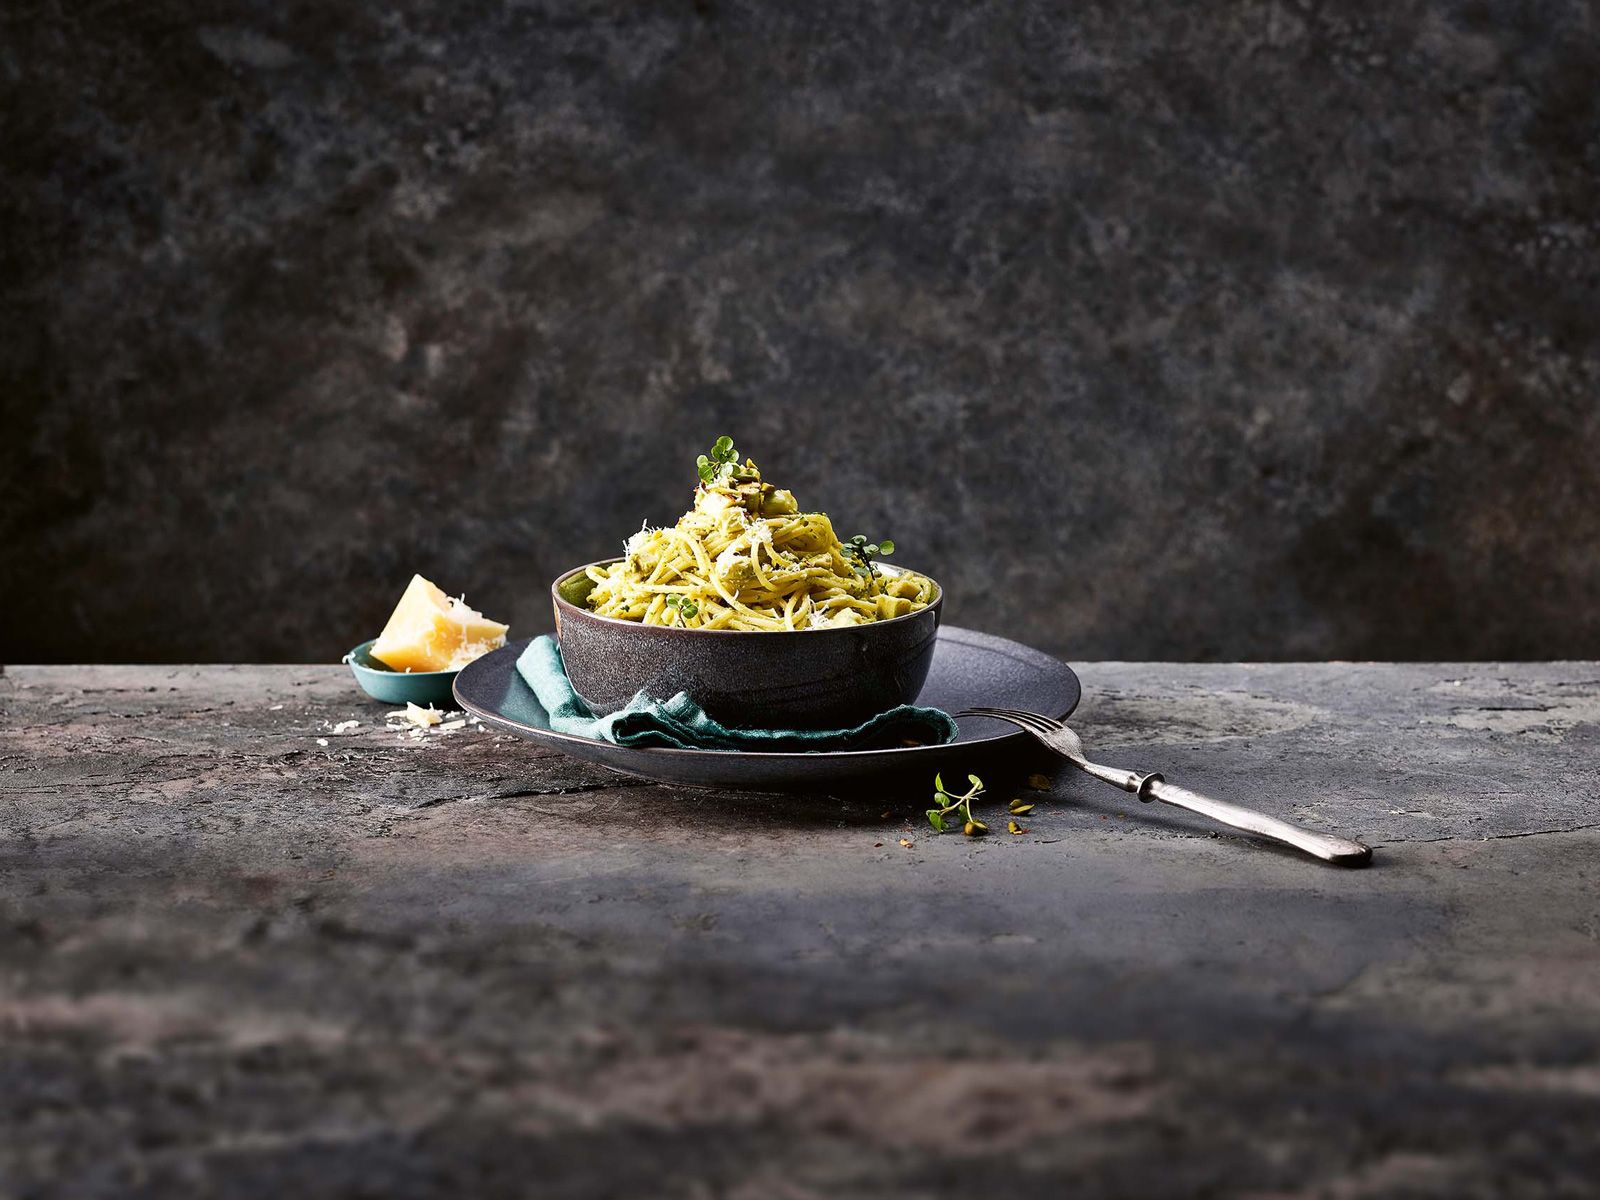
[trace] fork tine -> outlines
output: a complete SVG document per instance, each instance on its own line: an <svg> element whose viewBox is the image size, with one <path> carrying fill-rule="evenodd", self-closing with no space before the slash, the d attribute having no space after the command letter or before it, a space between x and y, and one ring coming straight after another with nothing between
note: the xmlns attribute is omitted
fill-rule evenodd
<svg viewBox="0 0 1600 1200"><path fill-rule="evenodd" d="M996 714L979 712L974 711L966 714L957 714L985 717L1011 725L1023 732L1031 734L1037 737L1043 737L1048 731L1043 728L1021 720Z"/></svg>
<svg viewBox="0 0 1600 1200"><path fill-rule="evenodd" d="M1024 710L984 707L968 710L974 714L1028 722L1050 728L1060 728L1060 722L1043 714Z"/></svg>
<svg viewBox="0 0 1600 1200"><path fill-rule="evenodd" d="M1007 713L999 710L980 708L966 710L953 714L956 718L972 716L986 717L1000 720L1019 725L1024 724L1020 720Z"/></svg>
<svg viewBox="0 0 1600 1200"><path fill-rule="evenodd" d="M1021 710L1016 710L982 707L967 710L970 715L982 716L1002 720L1029 728L1040 727L1040 723L1033 719L1033 715Z"/></svg>
<svg viewBox="0 0 1600 1200"><path fill-rule="evenodd" d="M1004 719L1009 719L1013 717L1019 717L1023 715L1020 711L985 707L977 707L965 710L955 715L962 716L968 715L991 716Z"/></svg>
<svg viewBox="0 0 1600 1200"><path fill-rule="evenodd" d="M977 707L956 715L973 715L1008 721L1031 731L1042 732L1052 732L1063 728L1059 722L1044 715L1023 710Z"/></svg>

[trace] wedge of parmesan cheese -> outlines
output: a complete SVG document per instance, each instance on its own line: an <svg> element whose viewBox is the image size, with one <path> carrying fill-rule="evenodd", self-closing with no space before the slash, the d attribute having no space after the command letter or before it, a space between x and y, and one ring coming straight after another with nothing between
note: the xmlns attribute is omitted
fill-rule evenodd
<svg viewBox="0 0 1600 1200"><path fill-rule="evenodd" d="M448 597L441 589L419 575L414 575L383 631L370 650L371 656L397 671L433 671L457 669L504 643L509 626L487 619L461 599Z"/></svg>

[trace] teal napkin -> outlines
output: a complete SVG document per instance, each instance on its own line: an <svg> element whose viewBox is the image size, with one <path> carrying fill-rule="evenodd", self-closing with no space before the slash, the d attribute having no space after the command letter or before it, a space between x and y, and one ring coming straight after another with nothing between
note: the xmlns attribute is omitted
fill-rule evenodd
<svg viewBox="0 0 1600 1200"><path fill-rule="evenodd" d="M682 691L663 703L640 690L620 712L596 718L574 691L567 677L558 644L551 635L535 637L519 658L515 667L548 714L551 730L631 747L660 747L738 751L790 752L852 749L871 744L896 746L901 739L912 739L930 746L954 741L958 727L949 715L937 709L902 705L881 714L852 729L815 731L805 730L732 729L711 718Z"/></svg>

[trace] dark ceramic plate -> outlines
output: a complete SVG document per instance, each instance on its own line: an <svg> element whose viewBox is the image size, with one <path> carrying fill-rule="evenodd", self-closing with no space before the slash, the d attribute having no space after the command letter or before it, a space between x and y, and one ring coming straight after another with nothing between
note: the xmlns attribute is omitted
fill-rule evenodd
<svg viewBox="0 0 1600 1200"><path fill-rule="evenodd" d="M848 781L874 777L909 776L949 769L964 773L998 759L1017 760L1037 758L1035 743L1013 727L987 718L961 718L958 740L946 746L828 752L766 753L623 747L550 730L547 715L514 667L529 639L520 639L463 667L453 689L458 706L494 726L621 772L671 783L757 790L815 790ZM1065 718L1075 709L1082 691L1071 667L1017 642L945 625L939 631L931 668L916 703L954 713L976 705L1020 708Z"/></svg>

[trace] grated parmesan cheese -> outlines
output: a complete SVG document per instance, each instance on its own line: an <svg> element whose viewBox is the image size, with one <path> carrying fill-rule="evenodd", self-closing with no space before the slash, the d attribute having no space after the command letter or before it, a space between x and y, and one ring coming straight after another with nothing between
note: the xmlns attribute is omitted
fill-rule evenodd
<svg viewBox="0 0 1600 1200"><path fill-rule="evenodd" d="M443 719L443 714L431 705L424 708L412 702L408 702L403 714L406 721L423 729L440 724Z"/></svg>

